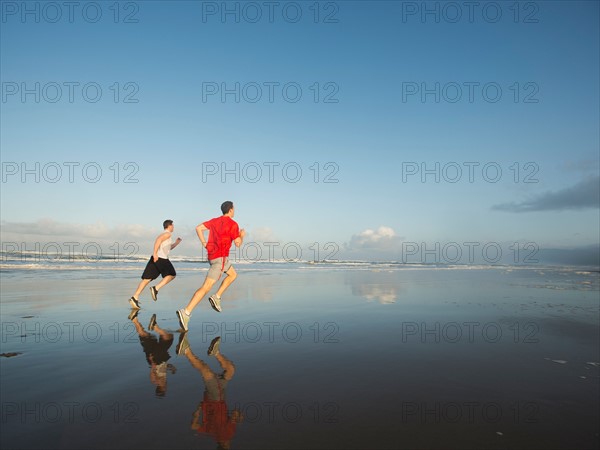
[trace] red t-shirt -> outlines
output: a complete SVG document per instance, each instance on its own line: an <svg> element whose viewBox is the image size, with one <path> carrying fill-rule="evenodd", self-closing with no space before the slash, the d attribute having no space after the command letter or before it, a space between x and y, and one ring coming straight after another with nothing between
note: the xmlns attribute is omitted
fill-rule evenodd
<svg viewBox="0 0 600 450"><path fill-rule="evenodd" d="M201 405L203 413L203 423L195 429L200 433L207 434L213 437L218 442L228 442L234 437L236 428L236 423L232 421L228 414L227 407L225 401L210 401L205 398Z"/></svg>
<svg viewBox="0 0 600 450"><path fill-rule="evenodd" d="M211 260L221 257L225 258L229 256L230 248L233 240L237 239L240 235L238 224L228 216L224 215L202 223L209 231L209 236L207 244L208 259Z"/></svg>

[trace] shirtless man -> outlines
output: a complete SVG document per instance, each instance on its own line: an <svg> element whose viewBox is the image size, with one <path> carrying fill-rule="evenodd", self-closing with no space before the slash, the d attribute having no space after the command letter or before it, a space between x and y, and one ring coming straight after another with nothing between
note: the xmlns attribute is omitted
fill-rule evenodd
<svg viewBox="0 0 600 450"><path fill-rule="evenodd" d="M159 284L150 287L150 292L154 301L156 301L159 290L175 278L176 272L168 257L170 250L174 249L182 240L178 237L174 244L171 237L174 227L172 220L165 220L163 223L164 232L157 237L154 244L153 254L150 258L142 275L142 280L139 284L137 290L129 300L131 307L135 309L140 309L139 296L147 285L161 274L163 278Z"/></svg>

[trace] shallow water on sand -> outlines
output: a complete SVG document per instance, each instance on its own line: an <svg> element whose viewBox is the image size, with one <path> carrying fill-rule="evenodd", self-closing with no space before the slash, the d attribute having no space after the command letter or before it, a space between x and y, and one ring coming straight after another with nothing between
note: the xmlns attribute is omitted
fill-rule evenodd
<svg viewBox="0 0 600 450"><path fill-rule="evenodd" d="M420 270L239 270L240 276L223 298L223 313L215 313L205 299L194 312L187 335L188 351L176 353L181 334L174 311L184 305L203 279L204 273L182 273L152 301L147 290L142 296L142 308L133 324L127 302L138 281L130 272L114 272L112 277L93 278L93 271L57 272L33 284L34 274L3 274L1 296L2 336L0 365L2 448L215 448L219 445L234 448L596 448L599 444L599 273L568 269L508 269L442 270L424 268ZM164 336L160 343L158 331L147 331L153 313ZM207 355L208 346L221 335L218 355Z"/></svg>

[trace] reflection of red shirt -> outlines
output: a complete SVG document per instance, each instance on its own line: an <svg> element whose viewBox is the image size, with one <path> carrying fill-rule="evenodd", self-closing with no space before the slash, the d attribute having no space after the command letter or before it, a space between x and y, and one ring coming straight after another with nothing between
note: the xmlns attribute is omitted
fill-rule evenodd
<svg viewBox="0 0 600 450"><path fill-rule="evenodd" d="M228 415L226 403L223 400L215 401L208 400L206 393L204 399L201 405L203 414L203 423L197 429L198 432L207 434L213 437L218 442L227 442L231 440L235 433L236 423L232 421Z"/></svg>
<svg viewBox="0 0 600 450"><path fill-rule="evenodd" d="M228 216L224 215L202 223L209 231L209 236L207 244L208 259L211 260L221 257L225 258L229 256L230 248L233 240L237 239L240 235L238 224Z"/></svg>

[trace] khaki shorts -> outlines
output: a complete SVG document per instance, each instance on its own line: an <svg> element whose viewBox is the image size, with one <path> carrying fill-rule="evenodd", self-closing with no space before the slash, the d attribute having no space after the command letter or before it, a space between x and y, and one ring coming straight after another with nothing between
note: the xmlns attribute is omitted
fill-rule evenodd
<svg viewBox="0 0 600 450"><path fill-rule="evenodd" d="M227 257L225 258L220 257L209 261L210 267L206 276L208 278L217 281L220 277L223 272L227 272L232 266Z"/></svg>

